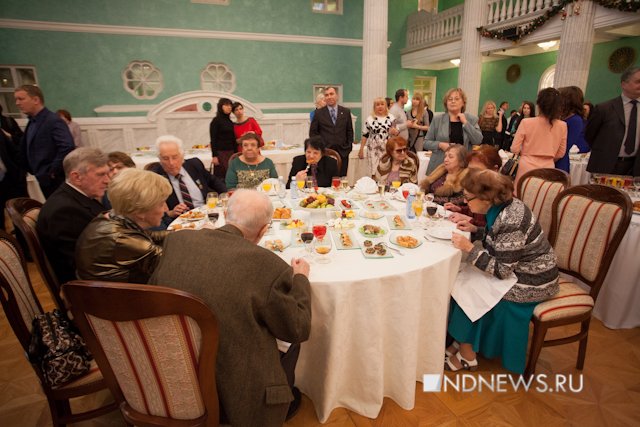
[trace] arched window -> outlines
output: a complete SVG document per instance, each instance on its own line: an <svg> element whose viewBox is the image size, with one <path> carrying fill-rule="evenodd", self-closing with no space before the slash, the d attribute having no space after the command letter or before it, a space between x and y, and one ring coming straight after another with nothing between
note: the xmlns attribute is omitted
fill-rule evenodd
<svg viewBox="0 0 640 427"><path fill-rule="evenodd" d="M161 72L155 65L148 61L131 61L122 73L124 88L137 99L154 99L160 93L163 88L163 81Z"/></svg>
<svg viewBox="0 0 640 427"><path fill-rule="evenodd" d="M549 67L543 72L539 82L538 91L549 87L553 87L556 68L555 64Z"/></svg>
<svg viewBox="0 0 640 427"><path fill-rule="evenodd" d="M201 72L201 86L203 90L223 92L224 93L232 93L236 88L235 76L228 66L223 63L209 63L205 69Z"/></svg>

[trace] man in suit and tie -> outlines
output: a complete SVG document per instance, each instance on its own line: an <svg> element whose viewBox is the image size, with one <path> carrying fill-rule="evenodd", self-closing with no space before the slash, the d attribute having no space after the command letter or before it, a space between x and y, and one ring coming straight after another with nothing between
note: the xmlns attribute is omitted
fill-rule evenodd
<svg viewBox="0 0 640 427"><path fill-rule="evenodd" d="M220 336L217 360L216 377L222 412L227 415L229 424L239 427L259 426L264 427L282 426L287 415L292 416L299 405L301 396L299 390L293 387L295 380L294 371L298 356L300 343L308 339L311 327L311 300L308 263L303 259L292 259L290 266L277 255L257 244L270 226L273 213L272 203L266 195L255 190L238 189L229 200L225 226L214 230L206 229L190 232L171 233L165 240L163 257L148 283L173 287L199 296L213 309L219 321ZM293 343L285 353L279 351L276 339Z"/></svg>
<svg viewBox="0 0 640 427"><path fill-rule="evenodd" d="M622 95L600 104L595 107L588 121L585 132L585 137L591 148L591 153L587 169L590 173L599 173L640 176L640 161L638 137L638 125L640 109L638 105L640 101L640 67L634 66L623 72L621 76Z"/></svg>
<svg viewBox="0 0 640 427"><path fill-rule="evenodd" d="M334 87L327 87L324 91L325 107L316 110L310 127L309 136L321 136L325 142L327 147L338 152L342 161L342 166L340 172L340 176L347 176L349 157L354 139L353 125L350 110L337 104L337 89Z"/></svg>
<svg viewBox="0 0 640 427"><path fill-rule="evenodd" d="M30 118L21 143L21 164L36 177L44 195L47 199L65 180L65 176L62 163L65 156L75 148L72 136L66 123L56 114L44 107L44 95L39 87L32 85L23 85L14 90L16 106Z"/></svg>
<svg viewBox="0 0 640 427"><path fill-rule="evenodd" d="M206 203L207 192L214 191L220 193L228 191L222 180L208 172L200 159L194 158L185 160L182 140L172 135L165 135L160 137L155 141L158 152L159 164L151 168L152 171L166 177L172 185L173 191L166 202L169 209L168 218L164 222L168 225L172 219L189 210L202 206Z"/></svg>
<svg viewBox="0 0 640 427"><path fill-rule="evenodd" d="M107 155L95 148L81 147L68 154L64 159L63 164L66 180L47 200L40 211L36 225L36 230L43 248L60 284L76 279L75 256L76 243L79 236L92 219L107 209L100 203L110 181Z"/></svg>

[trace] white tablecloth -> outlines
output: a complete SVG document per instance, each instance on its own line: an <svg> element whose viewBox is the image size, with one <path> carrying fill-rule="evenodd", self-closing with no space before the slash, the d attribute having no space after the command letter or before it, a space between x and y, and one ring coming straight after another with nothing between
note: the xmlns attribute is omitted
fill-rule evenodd
<svg viewBox="0 0 640 427"><path fill-rule="evenodd" d="M586 170L589 158L588 154L585 156L579 155L570 157L570 171L571 185L580 185L589 184L590 173Z"/></svg>
<svg viewBox="0 0 640 427"><path fill-rule="evenodd" d="M389 397L404 409L414 408L415 382L422 381L422 374L442 374L445 336L450 294L460 265L461 253L449 244L432 243L422 240L423 244L415 250L401 249L406 255L387 259L365 259L359 250L332 250L330 264L312 264L310 277L312 292L312 326L310 339L302 345L296 372L296 385L313 401L319 420L325 423L334 408L345 407L366 417L375 418L381 409L384 397ZM295 256L300 256L301 248L290 248L280 255L288 262ZM366 220L389 228L385 218L377 221ZM361 238L357 230L352 228L354 236Z"/></svg>

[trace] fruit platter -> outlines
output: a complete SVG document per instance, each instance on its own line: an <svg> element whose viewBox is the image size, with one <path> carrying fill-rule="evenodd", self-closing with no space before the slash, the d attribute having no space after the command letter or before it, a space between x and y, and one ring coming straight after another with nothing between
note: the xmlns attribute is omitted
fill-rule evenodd
<svg viewBox="0 0 640 427"><path fill-rule="evenodd" d="M300 201L300 207L307 209L335 209L335 199L331 196L323 194L311 194L306 197Z"/></svg>

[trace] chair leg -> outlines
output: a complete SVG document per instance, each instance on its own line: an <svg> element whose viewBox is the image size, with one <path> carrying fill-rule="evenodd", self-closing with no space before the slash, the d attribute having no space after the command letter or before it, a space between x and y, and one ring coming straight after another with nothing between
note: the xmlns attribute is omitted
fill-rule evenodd
<svg viewBox="0 0 640 427"><path fill-rule="evenodd" d="M542 323L534 322L534 327L531 345L527 365L525 369L525 378L529 378L535 373L535 369L537 362L539 356L544 343L545 338L547 329Z"/></svg>
<svg viewBox="0 0 640 427"><path fill-rule="evenodd" d="M579 332L585 336L581 339L579 343L579 347L577 363L576 368L582 370L584 366L584 362L586 357L586 351L588 339L588 334L590 323L590 317L581 323L581 332Z"/></svg>
<svg viewBox="0 0 640 427"><path fill-rule="evenodd" d="M54 427L66 427L66 422L64 421L71 412L70 404L68 400L64 401L54 399L48 395L47 400L49 405L51 417L52 417L52 423Z"/></svg>

